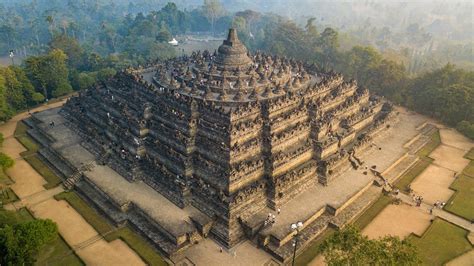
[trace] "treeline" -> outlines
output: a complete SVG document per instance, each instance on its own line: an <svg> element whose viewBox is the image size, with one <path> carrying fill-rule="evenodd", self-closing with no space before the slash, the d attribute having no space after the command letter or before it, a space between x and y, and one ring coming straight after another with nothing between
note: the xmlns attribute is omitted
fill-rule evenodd
<svg viewBox="0 0 474 266"><path fill-rule="evenodd" d="M253 49L258 49L285 56L293 57L310 63L314 63L324 70L332 69L343 74L348 79L356 79L359 85L366 87L373 92L386 97L395 103L435 118L455 128L474 140L474 72L457 68L450 63L441 68L414 76L409 73L404 65L396 61L370 46L355 46L347 51L343 51L339 48L340 42L340 33L332 28L326 28L320 32L314 23L314 19L309 19L304 28L298 26L294 23L285 19L249 11L237 13L233 21L234 27L238 28L240 37Z"/></svg>
<svg viewBox="0 0 474 266"><path fill-rule="evenodd" d="M42 44L43 54L27 58L22 66L5 68L0 71L0 120L8 119L14 113L47 99L92 86L96 82L114 75L117 70L132 65L143 64L148 61L161 60L176 56L176 50L166 43L175 35L203 31L223 32L231 25L238 29L239 36L251 50L261 50L314 63L324 70L333 69L344 74L347 79L353 78L373 92L384 96L396 103L438 119L458 129L469 137L474 138L474 117L473 72L459 69L450 64L442 68L416 75L412 74L410 63L393 53L382 52L370 46L341 47L341 39L347 44L349 36L329 27L320 30L314 18L309 19L303 28L293 22L274 14L264 14L249 10L231 14L225 11L218 0L205 0L202 6L192 10L179 10L175 4L169 3L160 10L147 13L119 15L113 6L90 6L88 1L78 4L71 0L61 13L45 13L46 17L45 24L39 27L47 28L46 32L38 30L39 38L29 37L33 39L49 40L46 46ZM74 12L85 15L83 19L78 16ZM19 13L23 14L27 8L23 7ZM87 9L90 14L83 14ZM24 31L29 28L24 26Z"/></svg>
<svg viewBox="0 0 474 266"><path fill-rule="evenodd" d="M21 66L14 65L6 67L0 67L0 121L6 121L19 111L24 110L50 99L62 96L75 91L87 88L91 86L98 81L102 81L116 74L116 69L124 68L128 63L113 55L102 57L95 53L87 53L81 45L74 39L61 34L55 36L49 45L49 50L44 54L36 56L30 56L25 59Z"/></svg>
<svg viewBox="0 0 474 266"><path fill-rule="evenodd" d="M146 60L162 59L174 56L176 51L166 43L174 36L191 32L224 32L232 20L232 15L225 10L217 0L205 0L202 6L189 10L181 10L173 3L169 2L159 10L149 10L145 13L132 13L137 10L132 2L128 6L111 1L106 3L94 0L74 1L49 1L42 0L5 7L0 2L0 55L7 55L9 50L13 50L16 55L25 57L30 55L47 53L50 43L58 34L77 40L85 50L105 57L112 53L128 64L143 64Z"/></svg>

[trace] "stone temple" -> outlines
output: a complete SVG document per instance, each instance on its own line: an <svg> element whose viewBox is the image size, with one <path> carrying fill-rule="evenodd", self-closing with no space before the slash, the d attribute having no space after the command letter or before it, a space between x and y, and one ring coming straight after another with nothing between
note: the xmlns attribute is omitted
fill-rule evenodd
<svg viewBox="0 0 474 266"><path fill-rule="evenodd" d="M329 226L340 226L355 216L370 200L357 197L374 182L369 177L339 179L339 173L346 168L358 168L362 163L357 153L366 147L377 133L387 128L392 106L358 86L355 81L345 81L340 74L321 71L314 65L308 65L291 59L260 53L251 54L239 40L236 31L231 28L227 38L215 53L204 51L135 69L125 69L112 78L71 98L61 109L35 114L29 123L33 128L29 133L45 146L40 152L64 178L64 185L79 192L88 202L116 224L129 224L171 259L178 258L183 251L209 236L228 249L247 239L283 262L292 257L292 223L300 220L304 223L298 248L303 247ZM55 126L48 125L54 120Z"/></svg>

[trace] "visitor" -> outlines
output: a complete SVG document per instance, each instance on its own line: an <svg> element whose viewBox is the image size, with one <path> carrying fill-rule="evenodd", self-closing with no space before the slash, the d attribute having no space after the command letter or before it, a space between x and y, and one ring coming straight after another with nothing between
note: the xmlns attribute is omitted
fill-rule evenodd
<svg viewBox="0 0 474 266"><path fill-rule="evenodd" d="M281 213L281 209L279 207L277 210L277 214L280 214Z"/></svg>

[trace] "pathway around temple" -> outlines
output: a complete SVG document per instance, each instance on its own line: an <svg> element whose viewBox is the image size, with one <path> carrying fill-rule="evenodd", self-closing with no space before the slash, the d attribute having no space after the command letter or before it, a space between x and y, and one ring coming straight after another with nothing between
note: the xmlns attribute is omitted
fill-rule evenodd
<svg viewBox="0 0 474 266"><path fill-rule="evenodd" d="M453 129L447 128L442 125L437 125L440 129L441 143L429 156L434 159L433 163L426 168L412 183L411 187L415 194L424 198L424 203L417 207L411 195L400 193L395 197L403 202L399 205L388 205L362 232L372 238L378 237L389 234L398 236L403 238L412 233L420 236L429 227L431 218L439 217L469 231L474 235L474 225L469 221L442 209L434 208L432 214L429 213L436 201L447 202L454 192L449 188L451 184L455 179L454 176L458 174L468 165L469 161L463 157L474 146L474 142L469 140ZM452 265L463 265L458 263L470 261L474 261L474 255L472 249L471 251L459 257L459 261L453 260Z"/></svg>
<svg viewBox="0 0 474 266"><path fill-rule="evenodd" d="M411 196L400 193L395 197L401 199L401 204L397 205L391 204L381 211L370 224L363 229L362 233L366 235L370 238L376 238L387 235L393 235L404 238L413 233L417 235L422 235L430 225L433 218L438 217L454 224L471 232L471 236L474 235L474 225L469 221L442 209L434 208L432 214L429 213L436 201L445 202L453 195L454 191L449 188L451 184L455 179L454 176L458 174L468 165L469 161L463 157L470 149L474 147L474 142L469 140L453 129L448 128L443 125L437 124L440 129L441 143L429 156L435 161L430 165L413 181L411 186L415 194L424 197L424 203L417 207ZM474 249L449 262L448 265L472 265L474 261ZM325 265L323 257L319 255L311 261L310 265L314 266Z"/></svg>
<svg viewBox="0 0 474 266"><path fill-rule="evenodd" d="M53 196L63 191L62 186L47 190L42 186L47 183L41 175L34 170L19 154L26 149L14 138L14 132L18 122L30 115L26 112L17 115L7 122L0 125L0 132L4 135L5 141L1 150L15 159L15 166L7 171L7 173L15 183L11 187L20 199L20 201L5 206L5 208L13 210L23 207L27 207L36 218L50 219L57 223L61 235L82 260L88 265L145 265L139 256L126 244L120 239L109 242L105 241L84 219L80 214L65 201L56 201ZM64 103L65 100L51 104L41 106L32 110L32 112L44 110L60 106Z"/></svg>

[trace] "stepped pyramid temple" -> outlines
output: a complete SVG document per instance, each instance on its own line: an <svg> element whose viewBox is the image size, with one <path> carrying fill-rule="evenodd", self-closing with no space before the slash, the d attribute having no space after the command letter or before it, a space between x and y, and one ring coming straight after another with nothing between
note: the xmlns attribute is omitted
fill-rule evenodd
<svg viewBox="0 0 474 266"><path fill-rule="evenodd" d="M371 172L359 173L364 163L359 154L370 145L376 134L389 130L392 106L353 81L347 81L339 74L321 71L314 65L308 65L292 59L261 53L251 54L239 40L233 28L216 52L204 51L139 68L123 70L114 77L69 99L63 107L34 114L26 123L31 127L29 134L42 144L41 155L64 179L64 186L75 191L115 225L128 224L171 260L178 261L183 252L208 238L226 249L245 241L265 251L281 262L287 262L293 255L293 231L289 225L298 221L303 222L298 249L303 248L329 226L340 227L351 220L375 198L361 196L373 187L374 178ZM356 175L340 175L347 170L359 169Z"/></svg>

